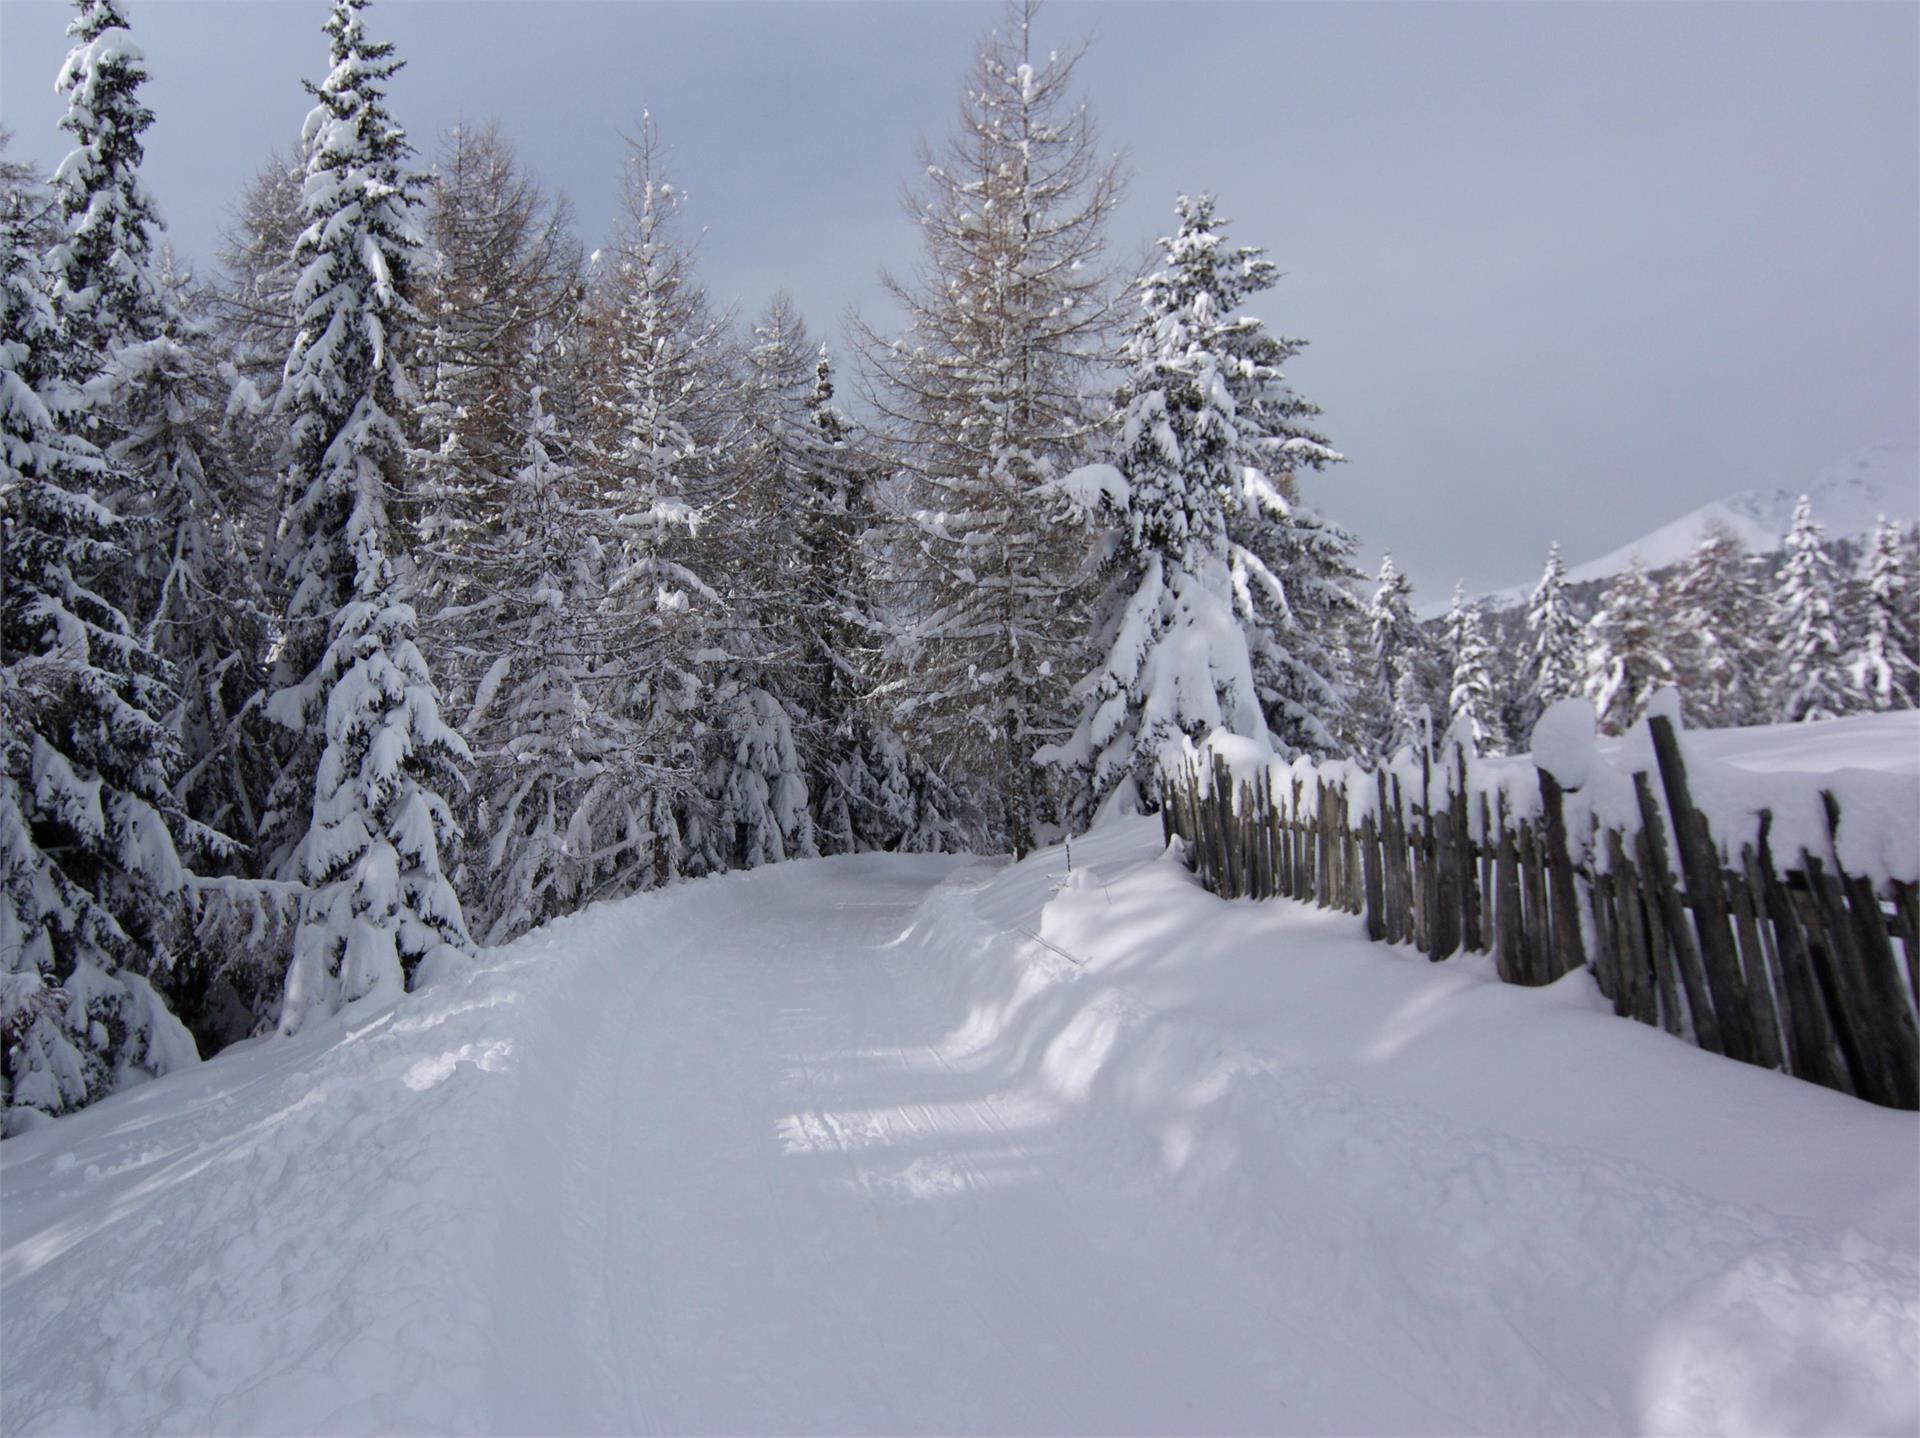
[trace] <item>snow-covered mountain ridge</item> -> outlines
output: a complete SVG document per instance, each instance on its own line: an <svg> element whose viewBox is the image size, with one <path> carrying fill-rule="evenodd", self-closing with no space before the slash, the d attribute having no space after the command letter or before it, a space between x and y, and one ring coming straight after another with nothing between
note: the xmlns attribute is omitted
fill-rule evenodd
<svg viewBox="0 0 1920 1438"><path fill-rule="evenodd" d="M1691 553L1709 528L1718 523L1733 531L1756 555L1780 550L1800 494L1809 496L1815 520L1824 527L1829 541L1867 535L1881 515L1905 523L1920 521L1920 454L1911 443L1890 442L1871 446L1828 464L1805 487L1741 491L1709 502L1599 557L1567 568L1570 584L1605 579L1625 570L1636 554L1650 571L1678 563ZM1487 607L1504 608L1527 600L1532 582L1487 592L1479 597ZM1445 602L1427 605L1429 613L1445 613Z"/></svg>

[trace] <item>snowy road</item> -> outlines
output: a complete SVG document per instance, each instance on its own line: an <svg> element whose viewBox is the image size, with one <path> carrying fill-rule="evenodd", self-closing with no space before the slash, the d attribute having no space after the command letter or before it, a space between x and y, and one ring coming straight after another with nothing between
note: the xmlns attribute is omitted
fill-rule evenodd
<svg viewBox="0 0 1920 1438"><path fill-rule="evenodd" d="M952 1021L911 961L909 926L937 865L883 867L836 865L754 886L725 929L649 935L658 946L595 1013L571 1050L525 1076L515 1133L539 1136L552 1114L569 1114L555 1148L527 1153L524 1170L565 1176L534 1190L503 1310L526 1320L501 1351L493 1403L505 1426L543 1432L828 1431L1268 1431L1289 1426L1287 1394L1329 1357L1309 1335L1273 1332L1267 1316L1249 1311L1204 1233L1109 1185L1090 1186L1072 1134L944 1057ZM1344 1403L1348 1420L1378 1432L1453 1426L1378 1375L1364 1404ZM556 1347L580 1366L565 1376L549 1368Z"/></svg>
<svg viewBox="0 0 1920 1438"><path fill-rule="evenodd" d="M1602 1012L1583 975L1539 992L1499 986L1470 961L1433 966L1357 938L1355 921L1290 905L1221 905L1158 854L1154 826L1132 822L1077 847L1078 881L1062 889L1059 854L1019 865L876 857L776 867L590 910L490 957L471 974L298 1040L255 1044L0 1148L0 1420L5 1432L1903 1432L1920 1422L1920 1151L1914 1119L1714 1058Z"/></svg>

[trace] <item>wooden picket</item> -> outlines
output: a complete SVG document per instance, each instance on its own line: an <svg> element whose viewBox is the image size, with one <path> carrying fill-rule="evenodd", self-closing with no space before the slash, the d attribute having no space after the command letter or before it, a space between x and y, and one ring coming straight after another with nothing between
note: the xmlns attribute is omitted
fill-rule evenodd
<svg viewBox="0 0 1920 1438"><path fill-rule="evenodd" d="M1682 747L1669 719L1651 719L1656 769L1632 776L1640 824L1593 834L1586 850L1605 863L1573 861L1563 791L1551 773L1539 769L1540 814L1518 815L1503 788L1494 800L1469 788L1466 753L1422 758L1416 794L1405 792L1400 772L1289 774L1283 786L1236 780L1221 757L1165 776L1161 815L1168 840L1180 838L1202 883L1225 898L1285 897L1362 916L1370 939L1414 945L1436 962L1459 950L1490 953L1504 982L1538 986L1586 965L1617 1014L1685 1036L1704 1048L1896 1108L1920 1110L1920 886L1841 873L1832 843L1824 853L1773 854L1770 815L1761 813L1755 835L1727 844L1692 799ZM1839 832L1840 802L1822 794L1830 839Z"/></svg>

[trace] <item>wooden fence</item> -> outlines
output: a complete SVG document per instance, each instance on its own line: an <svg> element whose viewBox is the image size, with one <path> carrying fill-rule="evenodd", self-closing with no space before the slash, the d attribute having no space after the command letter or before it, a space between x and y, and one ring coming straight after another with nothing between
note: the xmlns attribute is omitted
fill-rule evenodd
<svg viewBox="0 0 1920 1438"><path fill-rule="evenodd" d="M1831 792L1821 793L1829 840L1824 852L1774 853L1771 813L1760 811L1754 831L1727 844L1693 801L1678 737L1669 719L1650 720L1661 794L1647 771L1631 775L1639 822L1604 826L1589 814L1582 842L1570 845L1567 795L1549 771L1537 768L1538 804L1511 802L1507 787L1469 784L1470 757L1458 747L1445 763L1424 755L1417 769L1289 768L1238 781L1218 754L1166 775L1161 816L1167 836L1181 838L1205 887L1227 898L1287 897L1363 916L1371 939L1413 944L1436 961L1460 950L1492 953L1503 981L1538 986L1587 964L1616 1011L1732 1058L1785 1072L1886 1106L1920 1109L1920 1055L1914 1012L1920 1001L1920 903L1913 882L1881 884L1842 872L1835 857L1841 805Z"/></svg>

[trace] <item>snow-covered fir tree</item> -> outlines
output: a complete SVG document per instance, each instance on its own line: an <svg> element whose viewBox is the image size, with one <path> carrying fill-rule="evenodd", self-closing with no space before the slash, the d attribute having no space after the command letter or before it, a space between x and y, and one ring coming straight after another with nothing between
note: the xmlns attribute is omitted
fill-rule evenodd
<svg viewBox="0 0 1920 1438"><path fill-rule="evenodd" d="M749 571L757 678L787 716L811 814L811 843L825 853L904 848L928 852L965 847L966 815L953 791L883 725L870 698L884 625L877 616L869 542L879 518L872 494L883 478L879 459L836 403L832 363L825 346L815 347L787 297L777 295L755 328L747 356L745 434L735 465L742 484L732 524L743 540L735 571ZM785 779L776 773L766 777L770 793ZM784 827L777 833L784 848L792 843Z"/></svg>
<svg viewBox="0 0 1920 1438"><path fill-rule="evenodd" d="M1920 608L1909 553L1898 526L1883 516L1877 521L1870 544L1860 600L1858 638L1846 668L1862 707L1877 711L1920 708Z"/></svg>
<svg viewBox="0 0 1920 1438"><path fill-rule="evenodd" d="M160 213L140 178L144 134L155 118L138 94L147 76L145 61L128 28L120 0L75 0L76 15L67 31L76 41L59 72L55 88L68 98L62 125L76 141L51 181L64 221L65 234L50 256L56 302L66 345L69 378L82 382L99 371L119 344L158 333L163 325L151 277Z"/></svg>
<svg viewBox="0 0 1920 1438"><path fill-rule="evenodd" d="M69 97L64 126L78 141L52 181L67 228L52 254L60 278L56 289L77 381L83 378L93 436L109 460L102 497L124 521L112 563L90 578L96 590L116 604L175 673L181 708L171 719L183 742L182 795L192 815L240 840L251 840L271 770L256 727L239 718L260 687L265 621L249 524L263 497L234 464L222 432L230 385L210 364L208 338L165 260L158 209L141 183L142 135L154 118L138 96L147 71L115 0L81 0L71 32L78 41L62 66L57 87Z"/></svg>
<svg viewBox="0 0 1920 1438"><path fill-rule="evenodd" d="M1586 626L1584 694L1593 702L1601 728L1607 733L1620 733L1644 716L1649 701L1659 689L1676 683L1677 675L1669 653L1668 617L1658 592L1637 555L1606 589L1599 607Z"/></svg>
<svg viewBox="0 0 1920 1438"><path fill-rule="evenodd" d="M1344 642L1360 605L1355 591L1363 576L1353 565L1354 536L1289 497L1291 470L1243 469L1239 506L1229 509L1228 532L1234 547L1234 571L1263 707L1277 747L1284 753L1328 756L1341 752L1355 663ZM1317 441L1309 448L1275 450L1287 464L1305 461L1314 467L1339 457ZM1239 407L1241 432L1254 428L1251 406Z"/></svg>
<svg viewBox="0 0 1920 1438"><path fill-rule="evenodd" d="M404 368L415 261L421 242L407 141L384 103L384 84L400 66L389 44L369 41L362 24L366 0L335 0L327 25L332 60L304 129L306 227L296 243L298 323L279 400L289 428L276 576L284 603L268 713L287 730L286 756L263 827L275 874L307 884L278 1022L286 1033L361 996L398 994L421 962L470 949L460 904L441 867L458 834L448 798L463 786L468 747L441 718L438 695L415 641L416 615L405 601L391 507L406 492L408 448L401 417L414 392Z"/></svg>
<svg viewBox="0 0 1920 1438"><path fill-rule="evenodd" d="M1484 633L1481 605L1465 600L1463 585L1457 585L1447 619L1446 644L1451 660L1447 712L1447 730L1470 737L1475 753L1501 753L1504 747L1498 726L1491 666L1492 654Z"/></svg>
<svg viewBox="0 0 1920 1438"><path fill-rule="evenodd" d="M1528 731L1544 710L1559 700L1579 694L1582 686L1582 627L1573 609L1567 590L1566 572L1558 544L1554 543L1542 575L1530 597L1526 620L1529 645L1527 698L1522 710Z"/></svg>
<svg viewBox="0 0 1920 1438"><path fill-rule="evenodd" d="M786 296L777 294L753 328L740 366L737 429L723 464L730 475L729 487L696 538L703 568L712 573L725 604L711 674L713 723L705 747L702 786L714 833L711 867L745 867L818 853L811 786L820 777L813 745L827 721L816 597L807 591L821 537L813 510L814 470L825 457L807 407L816 359L803 322Z"/></svg>
<svg viewBox="0 0 1920 1438"><path fill-rule="evenodd" d="M1813 519L1808 496L1799 499L1784 544L1786 559L1776 576L1772 612L1772 635L1778 655L1779 676L1778 720L1789 723L1837 717L1860 708L1846 670L1845 649L1838 610L1838 576L1824 541L1824 529Z"/></svg>
<svg viewBox="0 0 1920 1438"><path fill-rule="evenodd" d="M666 175L652 117L644 115L623 176L625 212L618 242L601 256L592 300L593 351L587 359L594 390L586 439L593 467L612 504L616 527L604 560L609 648L623 657L628 685L621 708L637 761L660 777L645 796L645 834L656 881L726 867L730 836L722 833L710 798L711 764L724 742L715 735L747 716L716 698L726 649L727 598L722 577L711 570L714 550L698 541L720 523L730 419L737 410L725 317L714 314L692 268L692 255L673 235L682 196Z"/></svg>
<svg viewBox="0 0 1920 1438"><path fill-rule="evenodd" d="M1766 722L1770 717L1769 692L1773 661L1765 633L1766 608L1754 561L1737 535L1725 526L1714 526L1705 534L1672 581L1672 654L1690 725L1720 727Z"/></svg>
<svg viewBox="0 0 1920 1438"><path fill-rule="evenodd" d="M1368 682L1364 700L1369 718L1366 731L1368 748L1375 755L1385 756L1414 741L1420 731L1417 716L1422 688L1417 675L1427 647L1427 637L1412 609L1412 581L1397 570L1390 553L1383 557L1374 593L1366 613Z"/></svg>
<svg viewBox="0 0 1920 1438"><path fill-rule="evenodd" d="M927 155L914 211L927 254L921 282L887 281L909 321L906 334L892 344L868 335L877 402L894 431L906 482L899 533L887 545L900 595L887 689L895 722L989 809L993 840L1022 855L1034 847L1056 808L1035 754L1068 734L1075 718L1068 684L1084 663L1084 598L1093 558L1091 541L1058 482L1083 459L1093 425L1085 392L1092 368L1106 357L1112 289L1102 262L1106 227L1120 192L1115 164L1098 150L1087 108L1071 98L1077 52L1046 52L1033 42L1036 0L1012 0L1002 27L982 43L962 101L959 126L940 156Z"/></svg>
<svg viewBox="0 0 1920 1438"><path fill-rule="evenodd" d="M0 574L0 913L0 1133L103 1097L130 1074L163 1072L197 1058L194 1042L153 989L170 973L188 884L174 838L193 834L169 788L179 749L165 721L174 701L168 668L122 614L85 579L113 564L124 525L93 493L108 465L75 431L83 401L61 375L64 340L21 214L0 214Z"/></svg>
<svg viewBox="0 0 1920 1438"><path fill-rule="evenodd" d="M1239 554L1229 539L1227 514L1242 499L1242 474L1265 459L1257 426L1243 441L1227 373L1242 362L1228 346L1248 325L1236 312L1263 275L1256 251L1226 249L1209 199L1178 200L1179 231L1161 239L1162 265L1139 284L1141 314L1127 332L1124 353L1129 369L1118 395L1120 417L1116 476L1098 489L1100 507L1117 532L1111 588L1095 647L1099 665L1077 684L1081 719L1068 741L1041 754L1064 770L1078 824L1117 786L1130 781L1152 803L1164 755L1179 741L1222 729L1268 745L1270 734L1247 640L1259 614L1236 585L1236 572L1268 572L1259 557Z"/></svg>
<svg viewBox="0 0 1920 1438"><path fill-rule="evenodd" d="M1236 597L1269 730L1282 753L1338 753L1355 658L1346 651L1346 637L1359 612L1356 588L1363 578L1353 564L1354 538L1301 504L1296 480L1301 471L1323 469L1343 459L1314 426L1321 409L1290 386L1282 369L1307 345L1304 340L1280 335L1243 310L1217 334L1226 361L1219 372L1231 404L1239 467L1237 482L1227 496L1225 518ZM1239 246L1218 270L1232 276L1237 306L1274 288L1281 275L1259 247ZM1212 201L1202 198L1182 220L1198 234L1214 228Z"/></svg>

